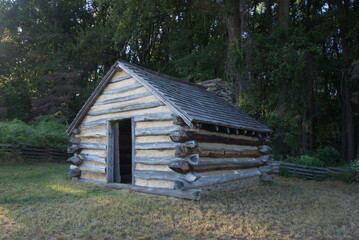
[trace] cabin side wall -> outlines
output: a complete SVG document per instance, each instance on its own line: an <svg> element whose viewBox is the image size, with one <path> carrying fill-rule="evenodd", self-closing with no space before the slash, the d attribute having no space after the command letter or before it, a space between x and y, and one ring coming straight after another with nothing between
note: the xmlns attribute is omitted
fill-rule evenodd
<svg viewBox="0 0 359 240"><path fill-rule="evenodd" d="M189 159L193 158L195 161L188 161L184 163L176 162L172 162L172 170L183 173L183 176L192 176L192 181L184 181L183 178L174 182L178 187L183 189L192 188L197 188L205 186L239 179L259 176L262 174L260 168L265 165L270 157L269 153L270 149L265 143L265 139L260 137L258 133L222 128L222 130L228 131L227 133L219 131L219 126L210 126L211 130L200 128L194 130L173 132L170 139L183 145L176 148L176 156Z"/></svg>

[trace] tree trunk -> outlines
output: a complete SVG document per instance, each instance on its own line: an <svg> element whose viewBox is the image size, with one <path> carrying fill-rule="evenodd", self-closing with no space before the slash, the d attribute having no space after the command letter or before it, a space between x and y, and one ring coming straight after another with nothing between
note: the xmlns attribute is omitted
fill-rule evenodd
<svg viewBox="0 0 359 240"><path fill-rule="evenodd" d="M350 53L351 51L348 36L348 31L347 16L349 9L349 0L337 0L338 10L338 14L340 33L341 42L342 48L342 67L341 90L341 95L342 117L342 160L354 160L354 134L353 113L351 99L352 94L350 76Z"/></svg>
<svg viewBox="0 0 359 240"><path fill-rule="evenodd" d="M279 0L279 4L278 19L278 25L283 28L286 29L288 29L289 23L289 9L290 3L289 5L289 0Z"/></svg>

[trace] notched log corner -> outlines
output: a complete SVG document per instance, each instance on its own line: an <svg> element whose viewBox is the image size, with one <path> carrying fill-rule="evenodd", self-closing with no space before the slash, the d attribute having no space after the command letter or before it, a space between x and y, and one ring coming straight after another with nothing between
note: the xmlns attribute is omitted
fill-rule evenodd
<svg viewBox="0 0 359 240"><path fill-rule="evenodd" d="M269 175L265 173L263 174L261 174L259 178L260 182L265 183L272 183L274 181L274 177L273 175Z"/></svg>
<svg viewBox="0 0 359 240"><path fill-rule="evenodd" d="M199 163L199 158L200 160L199 154L194 154L187 156L186 159L187 162L192 165L198 165Z"/></svg>
<svg viewBox="0 0 359 240"><path fill-rule="evenodd" d="M79 155L75 154L75 155L71 157L68 159L67 158L67 162L68 162L74 165L78 166L82 164L83 160L84 159L81 159Z"/></svg>
<svg viewBox="0 0 359 240"><path fill-rule="evenodd" d="M198 142L195 140L189 140L191 141L186 141L184 145L185 147L190 148L194 148L198 147Z"/></svg>
<svg viewBox="0 0 359 240"><path fill-rule="evenodd" d="M262 145L258 147L258 151L262 153L263 154L267 154L272 150L271 147L270 147L266 145Z"/></svg>
<svg viewBox="0 0 359 240"><path fill-rule="evenodd" d="M74 134L78 134L82 131L80 129L76 128L71 132Z"/></svg>
<svg viewBox="0 0 359 240"><path fill-rule="evenodd" d="M77 137L74 137L70 138L69 142L73 144L79 144L81 141L81 139Z"/></svg>
<svg viewBox="0 0 359 240"><path fill-rule="evenodd" d="M71 167L70 165L70 167L67 174L69 178L77 177L77 178L81 176L81 170L77 167L72 165Z"/></svg>
<svg viewBox="0 0 359 240"><path fill-rule="evenodd" d="M198 180L200 177L201 179L201 175L195 172L189 172L185 174L185 176L184 174L182 178L188 182L194 182Z"/></svg>
<svg viewBox="0 0 359 240"><path fill-rule="evenodd" d="M183 126L187 125L186 124L180 116L173 114L172 115L173 124Z"/></svg>
<svg viewBox="0 0 359 240"><path fill-rule="evenodd" d="M76 145L69 146L67 149L68 154L69 153L74 153L72 154L76 153L79 153L81 150L80 146L76 144Z"/></svg>
<svg viewBox="0 0 359 240"><path fill-rule="evenodd" d="M264 163L268 163L267 162L272 160L273 159L273 155L262 155L262 156L258 158L258 160Z"/></svg>
<svg viewBox="0 0 359 240"><path fill-rule="evenodd" d="M169 168L178 173L183 174L184 174L190 171L190 166L188 162L183 160L176 160L169 163Z"/></svg>

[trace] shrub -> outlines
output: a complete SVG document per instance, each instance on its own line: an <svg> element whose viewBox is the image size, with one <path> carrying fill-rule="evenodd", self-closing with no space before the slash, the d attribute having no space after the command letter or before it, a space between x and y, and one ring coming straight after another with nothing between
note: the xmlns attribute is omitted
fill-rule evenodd
<svg viewBox="0 0 359 240"><path fill-rule="evenodd" d="M299 156L287 156L285 159L286 163L287 162L304 165L309 166L316 166L320 167L324 166L324 162L317 158L317 157L306 155L303 155Z"/></svg>
<svg viewBox="0 0 359 240"><path fill-rule="evenodd" d="M354 170L355 171L359 171L359 159L358 159L351 161L350 165L350 169Z"/></svg>
<svg viewBox="0 0 359 240"><path fill-rule="evenodd" d="M337 164L340 160L340 154L338 150L331 146L324 146L326 147L321 147L317 149L314 155L317 158L321 161L325 163L326 166L333 166Z"/></svg>
<svg viewBox="0 0 359 240"><path fill-rule="evenodd" d="M67 127L66 123L63 119L52 116L47 116L43 117L40 117L33 121L28 124L16 119L8 122L0 122L0 143L5 144L29 144L37 146L41 146L54 148L63 151L65 151L68 144L68 137L65 132Z"/></svg>

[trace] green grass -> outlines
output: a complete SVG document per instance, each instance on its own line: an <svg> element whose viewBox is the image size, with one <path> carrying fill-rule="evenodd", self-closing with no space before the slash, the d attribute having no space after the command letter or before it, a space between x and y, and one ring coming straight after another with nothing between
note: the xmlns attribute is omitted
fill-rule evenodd
<svg viewBox="0 0 359 240"><path fill-rule="evenodd" d="M115 190L70 180L66 176L68 164L52 163L32 163L34 164L0 165L0 239L165 239L354 239L359 237L359 184L348 185L340 182L327 181L319 182L277 177L275 183L268 185L255 184L250 186L244 186L238 182L227 185L220 185L205 191L201 200L196 202L156 196L121 190Z"/></svg>

